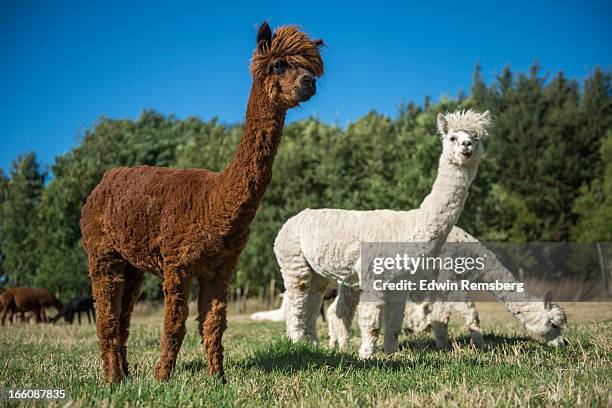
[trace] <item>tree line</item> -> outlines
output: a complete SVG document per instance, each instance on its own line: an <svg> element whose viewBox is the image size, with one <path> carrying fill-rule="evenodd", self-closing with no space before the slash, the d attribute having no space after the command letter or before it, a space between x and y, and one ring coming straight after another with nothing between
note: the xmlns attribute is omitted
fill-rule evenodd
<svg viewBox="0 0 612 408"><path fill-rule="evenodd" d="M304 208L389 209L406 210L417 207L429 191L434 180L441 146L436 130L436 113L461 108L490 109L493 123L478 176L472 186L459 225L483 241L527 242L532 241L612 241L612 114L611 73L597 67L581 84L560 72L553 76L540 74L536 65L529 72L516 74L507 67L487 85L476 68L470 96L444 97L437 103L402 104L394 118L373 111L344 128L312 118L293 122L286 127L274 166L274 177L252 226L251 237L238 265L233 284L256 294L266 289L273 277L280 286L280 276L272 248L275 236L284 221ZM116 166L151 165L174 167L198 167L221 171L230 162L241 136L242 125L190 117L183 120L148 110L135 120L100 118L70 152L57 157L47 173L33 152L18 156L7 175L0 171L0 285L28 285L48 288L66 299L89 291L86 256L81 244L79 222L82 205L105 171ZM143 295L151 299L160 298L159 279L148 276Z"/></svg>

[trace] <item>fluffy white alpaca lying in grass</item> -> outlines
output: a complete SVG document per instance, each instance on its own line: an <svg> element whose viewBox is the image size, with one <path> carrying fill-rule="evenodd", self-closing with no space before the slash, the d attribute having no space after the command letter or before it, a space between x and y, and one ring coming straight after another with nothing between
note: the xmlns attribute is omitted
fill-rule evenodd
<svg viewBox="0 0 612 408"><path fill-rule="evenodd" d="M276 322L285 321L286 317L287 297L282 295L281 294L282 299L280 307L277 309L267 311L263 311L254 313L250 316L251 320L260 321L271 321Z"/></svg>
<svg viewBox="0 0 612 408"><path fill-rule="evenodd" d="M559 306L551 303L550 296L545 295L543 300L525 293L517 294L512 292L490 291L494 296L505 305L506 309L527 329L531 336L553 346L559 346L565 343L562 331L566 323L565 311ZM404 326L419 332L431 326L438 348L448 345L448 322L452 308L460 313L471 333L472 341L478 346L483 344L478 315L472 302L468 302L466 292L453 292L448 294L448 302L437 301L426 304L407 303ZM340 285L337 298L328 308L327 313L330 341L330 346L348 347L349 330L359 299L359 292L351 287ZM496 280L511 283L516 281L512 274L491 251L480 245L478 240L455 225L448 236L447 243L463 243L478 244L478 253L489 258L489 268L479 273L475 272L469 277L471 281L491 282ZM439 281L457 279L453 273L439 277ZM445 256L446 246L442 248L440 256Z"/></svg>
<svg viewBox="0 0 612 408"><path fill-rule="evenodd" d="M442 139L442 152L439 163L437 176L430 193L417 210L405 211L378 210L372 211L352 211L335 209L305 210L288 220L283 226L277 236L274 249L282 274L288 300L286 315L287 333L291 340L295 342L305 339L317 342L315 322L324 291L335 280L344 288L357 288L361 279L360 242L409 242L430 244L424 251L423 256L436 256L460 215L467 197L468 190L475 176L483 150L482 141L487 134L490 117L488 112L480 113L469 110L438 115L438 129ZM387 354L398 350L398 337L403 321L405 304L398 302L387 304L383 301L359 303L359 324L361 335L360 356L366 358L373 355L385 313L384 350Z"/></svg>
<svg viewBox="0 0 612 408"><path fill-rule="evenodd" d="M280 294L281 300L281 304L278 309L271 310L267 311L262 311L254 313L250 316L251 320L260 321L271 321L276 322L285 321L286 319L287 299L283 292ZM336 286L334 285L325 292L324 297L324 301L335 300L337 296ZM324 322L325 320L325 316L324 309L325 304L323 303L321 306L320 313Z"/></svg>

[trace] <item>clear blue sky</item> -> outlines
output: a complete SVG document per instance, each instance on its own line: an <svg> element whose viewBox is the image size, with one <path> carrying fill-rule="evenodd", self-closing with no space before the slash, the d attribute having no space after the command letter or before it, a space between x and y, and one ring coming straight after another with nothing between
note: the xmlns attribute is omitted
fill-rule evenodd
<svg viewBox="0 0 612 408"><path fill-rule="evenodd" d="M192 115L207 119L215 116L228 123L242 121L250 84L248 66L258 23L268 20L272 26L294 23L328 43L324 55L327 72L314 99L288 115L289 121L314 114L325 121L344 125L373 109L393 116L401 102L411 100L421 103L426 95L434 97L470 89L474 65L478 60L488 81L508 63L515 70L525 70L537 59L545 71L563 70L568 76L583 79L597 64L610 69L612 62L612 1L592 1L439 1L365 2L270 1L232 2L194 2L72 1L23 1L3 1L0 5L0 167L6 171L17 154L34 150L44 164L51 164L55 156L67 152L101 114L114 118L136 118L142 109L149 108L181 118Z"/></svg>

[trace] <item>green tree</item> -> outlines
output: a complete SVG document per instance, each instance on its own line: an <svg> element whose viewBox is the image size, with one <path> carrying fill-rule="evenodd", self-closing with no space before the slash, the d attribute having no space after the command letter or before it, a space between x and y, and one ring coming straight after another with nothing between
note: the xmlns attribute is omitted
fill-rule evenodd
<svg viewBox="0 0 612 408"><path fill-rule="evenodd" d="M579 216L579 220L572 232L573 238L578 241L589 242L612 242L612 227L611 223L612 217L612 131L608 131L607 135L601 144L600 152L602 161L605 165L602 176L592 181L588 186L585 186L580 190L581 196L575 201L574 208L575 213Z"/></svg>
<svg viewBox="0 0 612 408"><path fill-rule="evenodd" d="M4 174L3 170L0 168L0 218L1 216L1 209L3 205L7 193L8 183L8 178ZM5 256L4 245L4 236L0 234L0 279L2 279L0 282L0 290L4 283L5 276L6 272L4 265Z"/></svg>
<svg viewBox="0 0 612 408"><path fill-rule="evenodd" d="M179 145L189 133L185 128L184 122L150 111L144 111L136 121L101 118L92 130L86 132L81 143L67 154L57 157L55 163L52 167L53 179L48 183L36 212L36 227L32 238L37 244L37 270L35 283L57 292L64 300L89 291L86 256L81 244L80 221L81 208L92 189L98 184L106 170L119 166L129 166L145 164L151 165L172 166L176 161L176 154Z"/></svg>
<svg viewBox="0 0 612 408"><path fill-rule="evenodd" d="M12 284L30 284L34 278L38 260L35 242L32 238L31 231L35 225L34 211L40 201L45 183L46 174L42 171L34 153L30 153L18 157L12 164L9 181L4 180L3 197L0 209L0 236L2 236L3 266L8 274Z"/></svg>
<svg viewBox="0 0 612 408"><path fill-rule="evenodd" d="M504 203L525 216L517 219L515 225L507 225L508 218L489 217L488 236L513 237L523 240L565 241L569 239L572 226L576 223L576 214L572 211L572 207L582 185L593 179L601 170L601 160L598 154L600 140L603 136L602 129L607 129L612 116L608 91L610 85L609 76L598 69L585 82L582 96L577 82L566 78L561 72L551 80L538 74L540 68L535 64L528 75L520 73L516 78L507 67L490 87L485 86L477 66L472 92L478 107L491 110L494 119L488 153L492 180L495 180L498 205ZM489 208L495 207L494 202L488 202ZM524 224L525 217L531 221Z"/></svg>
<svg viewBox="0 0 612 408"><path fill-rule="evenodd" d="M493 125L485 145L485 155L458 224L480 239L520 242L538 240L604 240L609 217L609 135L602 147L603 136L612 128L612 103L610 95L610 73L596 68L582 86L560 73L553 76L541 75L536 64L528 73L514 73L507 67L488 85L476 66L471 96L443 97L435 104L427 97L422 107L412 103L403 104L395 118L372 112L343 128L311 118L288 124L274 164L274 176L253 223L250 239L241 257L233 284L250 290L251 294L261 292L274 277L280 289L282 284L273 252L274 239L283 222L305 208L389 209L408 210L417 207L430 190L436 174L441 145L436 127L436 114L458 108L474 108L492 111ZM243 129L241 124L223 124L215 119L204 121L192 117L182 120L145 110L136 121L101 118L69 153L57 157L51 168L52 176L47 186L35 160L21 158L8 179L0 174L0 254L0 266L24 283L48 287L65 299L88 291L87 262L81 241L79 221L82 205L105 171L116 166L153 165L173 167L199 167L221 172L233 157ZM159 278L147 275L143 294L149 299L161 297Z"/></svg>

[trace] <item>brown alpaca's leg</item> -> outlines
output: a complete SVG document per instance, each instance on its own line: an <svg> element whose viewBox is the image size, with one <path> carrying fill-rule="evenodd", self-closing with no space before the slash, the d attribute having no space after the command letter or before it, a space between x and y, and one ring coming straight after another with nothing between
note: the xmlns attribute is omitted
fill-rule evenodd
<svg viewBox="0 0 612 408"><path fill-rule="evenodd" d="M120 320L120 333L121 345L120 352L122 360L122 365L123 371L126 376L129 374L127 359L127 347L126 345L129 334L130 321L134 306L139 296L141 286L144 279L144 273L131 266L128 266L125 271L125 279L126 279L122 301L122 310ZM89 309L87 313L89 320ZM79 314L79 325L80 323L80 312Z"/></svg>
<svg viewBox="0 0 612 408"><path fill-rule="evenodd" d="M224 382L223 354L222 337L227 325L226 321L227 291L228 283L226 279L222 278L218 281L206 282L203 278L199 278L199 295L198 299L199 319L199 327L203 342L204 348L208 355L208 368L209 375L219 375Z"/></svg>
<svg viewBox="0 0 612 408"><path fill-rule="evenodd" d="M41 319L43 323L47 323L46 310L43 306L40 310Z"/></svg>
<svg viewBox="0 0 612 408"><path fill-rule="evenodd" d="M1 325L4 326L6 321L7 315L8 315L10 310L9 307L5 307L7 306L3 307L1 317ZM13 323L12 322L12 311L9 318L9 322Z"/></svg>
<svg viewBox="0 0 612 408"><path fill-rule="evenodd" d="M183 277L182 273L174 270L164 270L164 276L163 289L165 304L165 310L164 325L161 340L161 352L160 359L155 368L155 377L160 380L167 380L174 369L176 361L185 333L185 324L188 314L188 308L186 300L186 291L188 287L188 281Z"/></svg>
<svg viewBox="0 0 612 408"><path fill-rule="evenodd" d="M102 257L89 257L89 266L93 295L95 299L95 305L98 316L97 323L97 333L101 355L104 377L104 381L108 383L120 383L125 377L123 370L120 352L120 344L119 321L121 313L121 303L125 282L123 271L125 265L123 261L109 255Z"/></svg>

